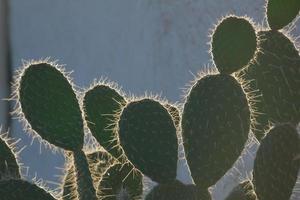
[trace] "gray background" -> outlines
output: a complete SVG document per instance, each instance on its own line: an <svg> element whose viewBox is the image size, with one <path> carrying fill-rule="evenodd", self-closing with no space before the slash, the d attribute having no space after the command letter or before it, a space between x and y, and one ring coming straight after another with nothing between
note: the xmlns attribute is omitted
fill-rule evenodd
<svg viewBox="0 0 300 200"><path fill-rule="evenodd" d="M87 1L61 0L10 0L10 14L9 25L12 65L14 71L22 65L22 59L29 60L50 57L54 60L59 60L58 64L66 64L67 71L74 71L72 75L75 84L80 87L87 87L96 78L105 77L120 84L126 93L132 93L139 96L146 91L161 95L174 102L181 101L182 90L198 71L206 65L211 64L208 43L210 30L219 19L227 14L248 15L257 23L262 23L264 19L264 0L132 0L91 0ZM62 174L58 168L63 166L63 156L58 154L55 155L41 147L36 140L30 147L31 139L23 133L21 124L14 119L12 131L13 136L23 139L18 146L28 146L20 155L25 166L31 166L27 173L29 179L35 176L48 180L47 185L54 188L58 178L52 174ZM0 45L0 98L7 96L7 83L5 57L5 42L7 38L4 33L3 25L4 15L1 10L0 27L1 32ZM221 199L239 180L247 175L236 176L240 173L236 170L232 170L227 177L218 183L214 193L215 199ZM239 169L245 168L249 170L252 165L252 157L257 145L255 144L245 152L246 156L237 165ZM182 160L179 169L178 178L186 182L191 182ZM5 123L6 108L4 102L0 102L0 122ZM0 0L0 10L3 9L4 1Z"/></svg>

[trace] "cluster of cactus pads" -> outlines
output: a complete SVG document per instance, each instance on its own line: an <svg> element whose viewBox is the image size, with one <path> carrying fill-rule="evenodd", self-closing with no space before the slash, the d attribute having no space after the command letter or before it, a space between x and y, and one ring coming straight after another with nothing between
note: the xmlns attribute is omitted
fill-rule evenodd
<svg viewBox="0 0 300 200"><path fill-rule="evenodd" d="M232 167L243 151L247 141L252 134L261 142L254 161L253 179L242 182L224 199L231 200L289 200L296 182L300 165L300 142L296 127L300 120L300 60L299 53L292 40L280 30L290 24L299 13L300 0L269 0L266 7L267 18L270 29L258 30L248 18L230 15L219 21L212 35L211 50L215 68L213 72L199 76L188 90L184 103L175 105L154 97L133 98L127 96L114 85L103 82L96 83L83 92L76 91L68 75L57 65L48 61L28 63L21 71L16 79L16 97L19 108L19 114L25 122L26 128L43 142L55 148L63 149L67 162L60 200L141 200L208 200L212 198L208 188L214 185ZM2 135L0 142L0 198L7 200L18 200L57 199L51 193L35 184L25 181L21 174L13 143ZM183 183L176 179L179 150L183 143L186 158L194 183L189 185ZM93 152L85 150L84 139L89 132L99 144ZM159 184L145 193L144 175Z"/></svg>

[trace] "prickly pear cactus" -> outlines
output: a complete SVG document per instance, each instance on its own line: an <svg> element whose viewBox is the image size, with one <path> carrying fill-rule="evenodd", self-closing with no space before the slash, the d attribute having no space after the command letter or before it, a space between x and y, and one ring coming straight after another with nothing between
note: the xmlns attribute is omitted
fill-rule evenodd
<svg viewBox="0 0 300 200"><path fill-rule="evenodd" d="M300 8L300 4L299 0L268 0L267 3L267 20L269 25L271 29L276 30L277 30L281 29L287 25L298 15Z"/></svg>
<svg viewBox="0 0 300 200"><path fill-rule="evenodd" d="M178 151L178 143L175 125L170 114L168 112L166 108L157 101L145 98L141 100L130 102L124 108L121 114L119 122L119 136L121 144L128 158L134 165L137 168L144 174L150 177L151 179L160 183L164 183L172 181L176 178Z"/></svg>
<svg viewBox="0 0 300 200"><path fill-rule="evenodd" d="M229 16L220 21L220 22L216 27L213 33L212 37L211 46L211 50L213 57L214 62L220 73L230 74L241 69L242 67L246 66L252 57L253 57L256 50L257 44L255 31L250 21L242 17L233 16Z"/></svg>
<svg viewBox="0 0 300 200"><path fill-rule="evenodd" d="M257 200L257 198L256 194L254 190L254 187L251 181L248 180L241 183L233 189L231 193L227 196L225 200Z"/></svg>
<svg viewBox="0 0 300 200"><path fill-rule="evenodd" d="M255 190L259 200L288 200L292 193L293 188L297 180L298 171L300 167L300 161L299 157L300 151L300 139L296 129L294 125L290 124L280 124L271 129L267 134L262 140L258 150L256 156L254 163L254 167L253 174Z"/></svg>
<svg viewBox="0 0 300 200"><path fill-rule="evenodd" d="M26 181L14 179L10 179L8 180L0 180L0 195L2 200L19 200L23 199L30 200L54 200L56 199L47 192L41 188L37 186Z"/></svg>
<svg viewBox="0 0 300 200"><path fill-rule="evenodd" d="M85 93L83 102L85 114L85 118L88 126L94 136L102 147L110 153L113 157L121 159L123 153L120 147L115 127L116 123L115 116L117 112L119 112L126 103L125 99L117 90L113 88L108 85L102 84L97 84Z"/></svg>
<svg viewBox="0 0 300 200"><path fill-rule="evenodd" d="M19 98L22 111L25 117L30 124L31 128L37 132L42 138L52 144L70 151L75 151L83 148L83 122L79 105L75 94L67 78L55 67L47 63L37 63L27 67L21 75L19 91Z"/></svg>
<svg viewBox="0 0 300 200"><path fill-rule="evenodd" d="M255 122L253 131L259 140L263 137L263 133L269 126L270 122L275 123L282 123L287 122L298 123L300 119L300 91L299 87L300 65L300 60L299 53L294 44L292 39L287 36L283 33L277 30L284 27L294 19L299 12L300 6L299 1L290 0L286 1L280 0L269 0L267 6L267 14L269 24L272 30L265 30L258 32L258 41L259 39L258 51L249 66L238 75L247 82L249 87L244 89L253 96L254 96L253 101L250 100L253 105L254 115L254 122Z"/></svg>
<svg viewBox="0 0 300 200"><path fill-rule="evenodd" d="M30 125L31 128L44 139L54 145L73 152L74 158L74 163L76 170L76 181L79 198L80 200L87 199L96 199L96 193L93 184L86 157L82 150L83 146L83 139L84 135L82 114L80 108L76 95L67 77L56 67L50 63L34 63L26 66L23 70L18 81L18 95L22 113Z"/></svg>
<svg viewBox="0 0 300 200"><path fill-rule="evenodd" d="M116 163L106 170L99 183L97 194L99 199L108 200L128 199L133 200L140 200L143 192L142 175L139 171L134 168L131 163L123 163L125 164Z"/></svg>
<svg viewBox="0 0 300 200"><path fill-rule="evenodd" d="M1 129L0 131L0 179L7 177L19 178L21 177L20 172L20 168L17 161L16 156L15 152L14 154L15 144L12 139L8 137L7 133L1 133Z"/></svg>
<svg viewBox="0 0 300 200"><path fill-rule="evenodd" d="M246 97L239 83L230 75L222 74L216 75L209 75L202 78L194 84L187 97L184 107L182 119L182 125L184 144L187 159L193 179L197 185L207 188L217 182L232 166L241 153L248 136L250 121L250 113Z"/></svg>

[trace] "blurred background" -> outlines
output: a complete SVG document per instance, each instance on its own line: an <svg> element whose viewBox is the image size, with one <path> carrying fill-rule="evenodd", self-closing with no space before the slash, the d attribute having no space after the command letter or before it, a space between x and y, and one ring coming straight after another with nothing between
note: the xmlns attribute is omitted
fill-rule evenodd
<svg viewBox="0 0 300 200"><path fill-rule="evenodd" d="M58 64L65 64L66 71L73 71L72 76L76 85L83 88L89 86L95 78L105 77L118 83L126 93L141 95L146 91L161 95L173 102L182 101L183 89L193 79L195 74L205 66L212 64L208 44L210 31L221 17L229 14L246 15L252 18L258 24L264 24L264 8L265 0L130 0L90 0L86 1L72 0L0 0L0 122L5 130L9 127L11 136L23 139L17 144L21 147L28 146L20 154L22 162L29 167L26 173L28 179L35 177L44 179L48 187L55 188L59 178L55 175L60 175L64 160L62 154L54 154L46 149L23 132L21 123L9 116L9 110L14 109L4 100L10 96L10 88L13 74L22 64L22 60L36 60L49 57L53 60L58 60ZM236 165L236 169L232 169L214 188L213 193L216 200L222 199L239 181L251 173L239 173L245 169L249 172L257 145L250 142L248 150L244 152L244 156ZM187 183L191 181L184 162L180 161L177 178ZM300 35L300 31L296 28L293 32L294 36Z"/></svg>

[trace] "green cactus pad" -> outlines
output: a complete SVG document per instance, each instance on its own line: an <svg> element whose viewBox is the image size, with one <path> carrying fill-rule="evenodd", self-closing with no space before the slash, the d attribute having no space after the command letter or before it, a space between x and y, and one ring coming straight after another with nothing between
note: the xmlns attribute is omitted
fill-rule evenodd
<svg viewBox="0 0 300 200"><path fill-rule="evenodd" d="M271 29L276 30L282 29L284 27L290 23L295 19L299 12L300 8L300 1L298 0L268 0L267 7L267 17L268 23Z"/></svg>
<svg viewBox="0 0 300 200"><path fill-rule="evenodd" d="M257 200L257 197L255 193L253 184L249 181L244 181L234 188L225 200Z"/></svg>
<svg viewBox="0 0 300 200"><path fill-rule="evenodd" d="M130 102L123 110L119 122L119 135L121 144L129 160L143 173L148 176L153 180L162 183L174 180L176 176L178 153L178 141L175 126L171 116L164 106L163 106L157 101L150 99L142 99L142 100Z"/></svg>
<svg viewBox="0 0 300 200"><path fill-rule="evenodd" d="M173 182L166 184L159 185L154 187L146 197L145 200L200 200L198 199L209 200L202 198L198 197L198 188L194 185L185 185L179 181L178 180L174 180Z"/></svg>
<svg viewBox="0 0 300 200"><path fill-rule="evenodd" d="M258 34L260 41L260 50L256 56L256 60L249 66L245 76L249 81L253 81L254 89L258 94L255 95L261 96L258 102L262 102L257 107L257 113L265 113L270 121L277 123L291 122L298 123L300 120L300 89L299 85L300 69L300 59L299 54L293 43L282 33L275 31L263 31Z"/></svg>
<svg viewBox="0 0 300 200"><path fill-rule="evenodd" d="M20 171L19 166L16 160L15 154L14 154L9 146L5 141L0 138L0 179L3 177L9 177L20 178Z"/></svg>
<svg viewBox="0 0 300 200"><path fill-rule="evenodd" d="M1 180L0 183L0 194L1 200L54 200L56 199L47 192L35 185L25 181L21 180L16 180L12 179L10 180Z"/></svg>
<svg viewBox="0 0 300 200"><path fill-rule="evenodd" d="M123 164L116 164L107 169L99 183L97 194L98 198L102 200L116 200L121 199L140 200L143 192L143 177L141 173L135 169L133 169L133 165L129 163Z"/></svg>
<svg viewBox="0 0 300 200"><path fill-rule="evenodd" d="M200 79L193 86L185 102L182 119L182 127L183 143L185 148L186 156L191 172L193 178L196 184L204 188L207 188L215 183L229 170L240 155L248 138L250 126L250 113L248 103L244 92L238 82L232 76L223 74L217 75L208 75Z"/></svg>
<svg viewBox="0 0 300 200"><path fill-rule="evenodd" d="M295 159L300 153L300 141L299 136L294 126L287 124L282 124L275 127L268 132L265 138L261 142L255 158L253 174L255 190L259 200L289 200L294 186L297 180L298 171L300 167L300 159Z"/></svg>
<svg viewBox="0 0 300 200"><path fill-rule="evenodd" d="M256 50L257 45L256 34L254 28L248 20L244 18L233 16L229 16L221 21L216 28L212 36L212 45L211 49L213 57L214 62L220 73L230 74L239 70L246 66L253 56Z"/></svg>
<svg viewBox="0 0 300 200"><path fill-rule="evenodd" d="M114 128L114 115L123 108L121 106L126 104L125 99L114 89L106 85L97 85L85 93L83 104L84 104L85 116L87 124L93 135L104 149L108 151L111 155L117 158L121 157L122 151L119 145Z"/></svg>
<svg viewBox="0 0 300 200"><path fill-rule="evenodd" d="M23 74L21 75L19 91L19 95L22 111L25 117L30 124L32 129L34 129L42 138L59 147L69 150L81 149L83 145L83 139L84 135L83 130L83 122L79 105L75 94L68 80L59 70L47 63L41 63L32 65L25 69Z"/></svg>

